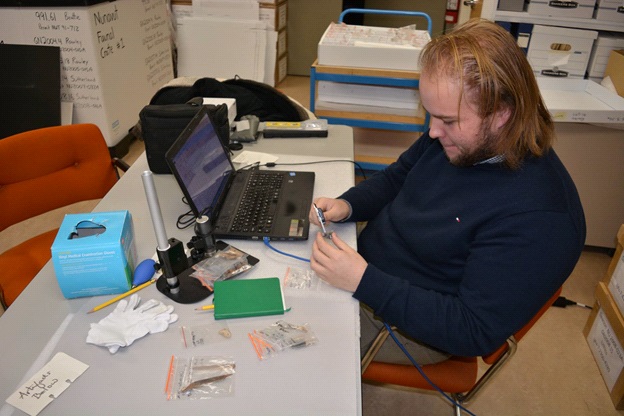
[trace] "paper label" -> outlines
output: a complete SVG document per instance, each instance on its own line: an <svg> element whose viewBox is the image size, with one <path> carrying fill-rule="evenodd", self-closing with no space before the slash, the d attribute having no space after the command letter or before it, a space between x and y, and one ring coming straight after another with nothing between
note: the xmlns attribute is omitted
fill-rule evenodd
<svg viewBox="0 0 624 416"><path fill-rule="evenodd" d="M622 255L619 260L614 271L609 283L608 287L620 311L620 312L624 313L624 255Z"/></svg>
<svg viewBox="0 0 624 416"><path fill-rule="evenodd" d="M31 379L24 384L6 400L6 402L32 416L36 415L70 386L71 383L85 371L89 366L63 353L57 353L42 369L35 373Z"/></svg>
<svg viewBox="0 0 624 416"><path fill-rule="evenodd" d="M615 333L606 316L601 309L598 313L587 338L589 346L593 354L607 387L610 393L624 368L624 353L621 345L617 338Z"/></svg>

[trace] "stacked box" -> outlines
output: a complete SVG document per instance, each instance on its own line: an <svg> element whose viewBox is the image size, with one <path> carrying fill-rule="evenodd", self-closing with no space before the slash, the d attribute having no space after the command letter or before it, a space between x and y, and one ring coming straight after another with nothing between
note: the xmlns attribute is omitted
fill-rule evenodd
<svg viewBox="0 0 624 416"><path fill-rule="evenodd" d="M605 70L605 77L609 76L615 88L618 95L624 98L624 50L613 50L610 54L606 69Z"/></svg>
<svg viewBox="0 0 624 416"><path fill-rule="evenodd" d="M271 28L279 32L286 29L287 25L287 0L276 2L277 3L261 2L260 5L259 16L259 20L267 22Z"/></svg>
<svg viewBox="0 0 624 416"><path fill-rule="evenodd" d="M531 0L527 10L530 15L535 15L541 17L545 16L559 18L563 17L568 18L581 18L592 19L593 17L596 0L578 0L574 1L558 0Z"/></svg>
<svg viewBox="0 0 624 416"><path fill-rule="evenodd" d="M393 28L336 24L332 22L322 36L318 44L318 65L368 68L417 71L420 54L425 45L431 40L429 32L425 30L416 30L408 28Z"/></svg>
<svg viewBox="0 0 624 416"><path fill-rule="evenodd" d="M595 293L596 302L583 331L610 395L614 406L619 410L624 409L624 318L623 314L624 308L624 258L623 254L624 236L624 224L620 229L617 236L618 241L615 254L607 272L605 279L599 283Z"/></svg>
<svg viewBox="0 0 624 416"><path fill-rule="evenodd" d="M618 243L616 247L616 251L607 273L604 283L607 284L608 288L616 303L620 312L624 314L624 255L623 251L624 239L624 224L618 232Z"/></svg>
<svg viewBox="0 0 624 416"><path fill-rule="evenodd" d="M535 25L533 28L528 49L527 57L536 75L556 77L584 78L587 68L594 41L598 35L597 31L573 29L547 26Z"/></svg>
<svg viewBox="0 0 624 416"><path fill-rule="evenodd" d="M288 54L286 53L278 59L276 63L275 74L275 85L277 85L285 79L288 73Z"/></svg>
<svg viewBox="0 0 624 416"><path fill-rule="evenodd" d="M521 12L525 11L528 1L522 0L499 0L497 6L497 11L510 11Z"/></svg>
<svg viewBox="0 0 624 416"><path fill-rule="evenodd" d="M196 76L208 69L213 72L212 76L219 78L227 78L239 76L275 86L285 78L287 73L287 21L288 5L287 0L258 0L258 15L241 17L224 13L222 9L229 11L236 7L235 3L228 9L228 2L204 3L195 4L196 8L191 0L174 0L172 8L178 29L178 76ZM213 54L223 55L220 61L205 58L205 49L202 44L196 41L197 37L215 40L208 42L207 48ZM258 45L261 40L259 28L265 28L262 32L266 34L266 46L264 46L264 57L261 57L262 51L258 50ZM221 38L230 38L229 50L219 49ZM219 33L218 29L227 31L227 34ZM243 55L247 55L245 59L238 59ZM230 56L236 52L237 57Z"/></svg>
<svg viewBox="0 0 624 416"><path fill-rule="evenodd" d="M596 13L596 20L600 21L611 22L618 22L624 24L624 2L621 0L598 0L598 7Z"/></svg>
<svg viewBox="0 0 624 416"><path fill-rule="evenodd" d="M277 31L276 56L274 74L274 85L278 85L287 75L287 10L288 5L286 0L282 1L264 1L260 2L260 14L259 19L268 23L269 27Z"/></svg>
<svg viewBox="0 0 624 416"><path fill-rule="evenodd" d="M624 34L614 34L601 32L598 37L592 51L588 67L588 77L598 83L600 83L605 74L605 72L611 51L618 49L624 49Z"/></svg>
<svg viewBox="0 0 624 416"><path fill-rule="evenodd" d="M277 45L277 56L280 57L284 56L287 52L288 48L287 47L287 34L286 29L285 29L278 32Z"/></svg>

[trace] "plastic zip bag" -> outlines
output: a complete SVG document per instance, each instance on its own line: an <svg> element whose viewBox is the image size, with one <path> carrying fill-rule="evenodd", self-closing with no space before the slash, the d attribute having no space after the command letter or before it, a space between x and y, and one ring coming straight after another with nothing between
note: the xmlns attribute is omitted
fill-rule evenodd
<svg viewBox="0 0 624 416"><path fill-rule="evenodd" d="M236 365L233 359L229 357L220 357L196 356L189 358L184 358L172 356L169 368L166 388L167 400L192 399L204 399L234 395L234 377Z"/></svg>

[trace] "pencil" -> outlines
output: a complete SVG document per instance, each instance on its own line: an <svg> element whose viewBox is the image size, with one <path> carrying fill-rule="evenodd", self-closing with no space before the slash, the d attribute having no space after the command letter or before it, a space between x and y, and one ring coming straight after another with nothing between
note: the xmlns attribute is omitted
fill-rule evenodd
<svg viewBox="0 0 624 416"><path fill-rule="evenodd" d="M95 312L116 302L142 289L148 286L157 280L155 279L150 279L150 280L130 290L95 307L87 313Z"/></svg>
<svg viewBox="0 0 624 416"><path fill-rule="evenodd" d="M195 309L195 310L202 311L209 310L213 310L214 308L214 304L210 304L212 305L207 305L196 308Z"/></svg>

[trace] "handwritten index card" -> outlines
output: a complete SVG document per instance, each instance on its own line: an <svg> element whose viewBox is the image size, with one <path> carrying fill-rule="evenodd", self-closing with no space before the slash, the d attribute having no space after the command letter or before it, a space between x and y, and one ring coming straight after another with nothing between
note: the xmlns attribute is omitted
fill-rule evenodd
<svg viewBox="0 0 624 416"><path fill-rule="evenodd" d="M42 369L35 373L31 379L24 384L6 400L6 402L32 416L36 415L70 386L71 383L83 373L89 366L63 353L58 352Z"/></svg>

